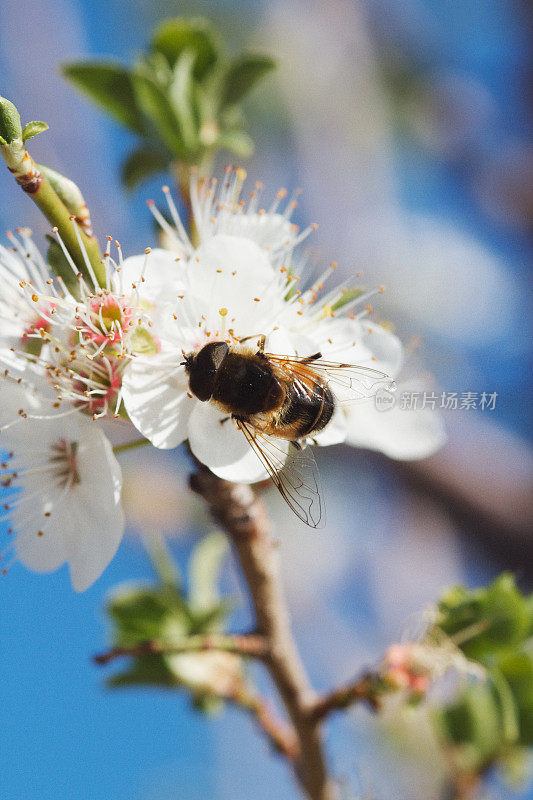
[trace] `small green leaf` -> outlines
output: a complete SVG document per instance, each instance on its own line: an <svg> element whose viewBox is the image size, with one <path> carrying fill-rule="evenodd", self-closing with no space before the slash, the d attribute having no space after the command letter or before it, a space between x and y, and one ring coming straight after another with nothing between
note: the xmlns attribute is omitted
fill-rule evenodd
<svg viewBox="0 0 533 800"><path fill-rule="evenodd" d="M502 744L502 733L500 713L494 693L488 682L471 686L459 701L448 707L442 713L442 726L441 731L450 742L470 745L476 753L476 760L479 766L495 756Z"/></svg>
<svg viewBox="0 0 533 800"><path fill-rule="evenodd" d="M202 18L191 19L181 18L175 18L164 21L156 28L151 45L152 49L161 53L166 57L171 67L173 67L183 52L187 49L195 53L194 76L201 80L217 61L222 50L222 46L217 33L209 21Z"/></svg>
<svg viewBox="0 0 533 800"><path fill-rule="evenodd" d="M239 158L248 158L253 154L254 148L254 143L250 136L243 130L231 130L227 131L223 131L219 136L217 140L218 147L227 150L235 155Z"/></svg>
<svg viewBox="0 0 533 800"><path fill-rule="evenodd" d="M170 151L179 158L186 158L187 154L181 137L179 124L166 92L157 82L146 65L139 65L132 74L132 78L137 104L142 111L154 124L163 142Z"/></svg>
<svg viewBox="0 0 533 800"><path fill-rule="evenodd" d="M520 743L527 746L533 746L533 699L520 707Z"/></svg>
<svg viewBox="0 0 533 800"><path fill-rule="evenodd" d="M49 129L49 127L47 123L40 121L31 121L24 126L22 133L22 138L24 142L33 137Z"/></svg>
<svg viewBox="0 0 533 800"><path fill-rule="evenodd" d="M166 587L153 589L134 586L119 589L113 596L108 605L108 613L114 621L116 626L114 633L116 644L123 646L131 646L150 639L160 639L170 617L175 622L175 626L180 626L184 636L188 631L188 620L178 595Z"/></svg>
<svg viewBox="0 0 533 800"><path fill-rule="evenodd" d="M215 605L199 611L195 609L192 610L192 632L199 634L219 633L224 631L226 622L229 615L234 609L233 603L229 600L223 600Z"/></svg>
<svg viewBox="0 0 533 800"><path fill-rule="evenodd" d="M147 685L176 688L179 685L171 671L167 666L164 658L156 654L135 659L130 669L122 673L117 674L108 679L106 683L109 688L119 688L131 686Z"/></svg>
<svg viewBox="0 0 533 800"><path fill-rule="evenodd" d="M216 532L206 535L195 548L189 561L189 604L193 611L204 611L211 609L219 603L218 581L221 569L228 552L228 545L226 537L220 533Z"/></svg>
<svg viewBox="0 0 533 800"><path fill-rule="evenodd" d="M169 161L169 156L152 146L147 145L139 148L131 153L122 164L121 173L122 180L127 190L132 190L147 178L156 173L164 171L168 167Z"/></svg>
<svg viewBox="0 0 533 800"><path fill-rule="evenodd" d="M226 74L222 91L222 99L221 103L222 107L233 105L241 101L246 94L264 77L275 68L276 65L273 59L266 56L250 54L243 54L233 60Z"/></svg>
<svg viewBox="0 0 533 800"><path fill-rule="evenodd" d="M190 49L186 49L180 55L175 64L173 72L173 79L169 88L169 98L180 125L183 141L188 150L195 151L198 146L198 123L194 113L193 104L193 70L195 62L195 53Z"/></svg>
<svg viewBox="0 0 533 800"><path fill-rule="evenodd" d="M529 635L530 621L530 612L526 599L516 586L513 576L508 573L504 573L488 586L471 591L456 587L446 594L439 605L441 616L438 625L449 635L456 640L466 656L485 663L485 657L490 659L495 649L500 651L510 647L519 645Z"/></svg>
<svg viewBox="0 0 533 800"><path fill-rule="evenodd" d="M497 668L493 667L490 674L500 707L503 738L506 744L514 744L519 739L519 723L518 710L512 690L504 676Z"/></svg>
<svg viewBox="0 0 533 800"><path fill-rule="evenodd" d="M503 656L499 661L499 667L508 682L519 705L523 703L533 702L533 655L525 652L513 652Z"/></svg>
<svg viewBox="0 0 533 800"><path fill-rule="evenodd" d="M22 129L19 112L14 104L5 98L0 97L0 140L3 145L8 145L15 141L22 139Z"/></svg>
<svg viewBox="0 0 533 800"><path fill-rule="evenodd" d="M140 134L146 133L146 124L137 106L136 97L132 84L131 71L120 63L110 62L75 62L63 65L62 70L63 75L86 94L97 104L104 109L121 124Z"/></svg>
<svg viewBox="0 0 533 800"><path fill-rule="evenodd" d="M193 697L193 705L196 710L209 716L214 716L222 712L224 708L224 701L220 698L212 694L195 694Z"/></svg>

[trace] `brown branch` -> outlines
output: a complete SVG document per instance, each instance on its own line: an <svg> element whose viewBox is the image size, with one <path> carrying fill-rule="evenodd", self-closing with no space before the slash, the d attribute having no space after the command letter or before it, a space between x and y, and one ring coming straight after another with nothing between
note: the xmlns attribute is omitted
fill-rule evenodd
<svg viewBox="0 0 533 800"><path fill-rule="evenodd" d="M379 706L376 689L376 677L369 672L352 683L333 690L318 700L309 711L311 718L318 721L322 720L334 711L344 710L355 703L363 701L370 705L373 710L378 710Z"/></svg>
<svg viewBox="0 0 533 800"><path fill-rule="evenodd" d="M195 635L184 637L183 641L170 644L159 640L148 640L137 645L129 647L115 647L104 653L98 654L93 657L95 664L104 665L120 657L136 657L157 654L176 654L190 652L217 650L250 657L264 658L267 653L267 643L264 637L255 634L243 635L227 635L212 634L208 635Z"/></svg>
<svg viewBox="0 0 533 800"><path fill-rule="evenodd" d="M268 704L257 695L245 696L225 697L242 708L247 710L261 729L266 735L274 749L286 757L291 763L298 758L300 750L297 736L293 727L276 718Z"/></svg>
<svg viewBox="0 0 533 800"><path fill-rule="evenodd" d="M258 633L266 638L269 647L265 663L281 696L298 738L299 754L294 763L296 775L302 788L311 800L333 800L335 788L328 776L319 721L309 714L309 709L314 706L316 699L292 637L287 608L282 587L279 563L275 545L270 535L270 526L263 503L255 498L250 486L233 484L218 478L200 465L198 470L191 478L191 488L206 500L214 517L226 531L233 545L248 587L255 613Z"/></svg>

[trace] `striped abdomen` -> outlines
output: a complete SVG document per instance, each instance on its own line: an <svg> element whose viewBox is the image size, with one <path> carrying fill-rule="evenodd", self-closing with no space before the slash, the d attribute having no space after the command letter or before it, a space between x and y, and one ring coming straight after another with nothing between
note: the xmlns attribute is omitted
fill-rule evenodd
<svg viewBox="0 0 533 800"><path fill-rule="evenodd" d="M294 383L289 387L283 404L275 421L271 426L269 433L291 440L295 440L316 434L325 427L332 417L335 407L335 398L326 383L316 380L311 387L307 387L305 392Z"/></svg>

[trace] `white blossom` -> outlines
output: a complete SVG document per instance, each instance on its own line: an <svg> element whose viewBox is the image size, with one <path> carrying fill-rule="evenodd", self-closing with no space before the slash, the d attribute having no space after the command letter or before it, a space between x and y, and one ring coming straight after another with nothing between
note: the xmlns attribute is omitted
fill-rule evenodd
<svg viewBox="0 0 533 800"><path fill-rule="evenodd" d="M132 357L124 373L123 396L127 412L134 425L158 447L171 448L188 439L193 454L216 474L229 480L255 482L267 474L243 436L232 424L220 425L222 414L211 404L198 401L190 392L183 356L199 351L208 341L223 340L235 345L247 337L266 336L265 351L273 354L304 357L320 351L324 359L351 364L393 377L401 370L404 350L398 338L386 328L369 320L369 299L381 290L358 290L349 282L326 291L324 285L335 269L334 263L316 281L304 278L294 251L315 225L302 232L289 220L296 204L293 199L280 211L285 192L279 192L272 206L265 212L258 207L258 191L254 192L248 205L240 200L243 170L230 171L220 189L215 181L198 183L193 176L191 195L194 227L198 233L198 247L192 243L167 190L167 197L174 224L172 228L152 205L153 210L174 250L168 253L165 272L170 274L165 297L159 297L152 317L160 348L158 353ZM397 458L426 456L442 443L440 420L411 414L408 425L381 435L384 415L377 412L372 401L366 405L357 403L339 405L330 423L314 438L319 445L348 441L388 453Z"/></svg>
<svg viewBox="0 0 533 800"><path fill-rule="evenodd" d="M68 561L73 588L77 591L84 591L98 578L115 554L124 531L124 518L120 503L121 472L109 442L99 427L79 411L57 415L52 403L27 385L4 378L0 381L0 427L7 423L0 433L0 446L6 455L0 466L0 481L5 490L2 494L3 518L9 518L11 527L8 532L12 540L8 549L13 549L17 560L38 573L52 571Z"/></svg>
<svg viewBox="0 0 533 800"><path fill-rule="evenodd" d="M0 246L0 311L4 318L0 335L0 365L14 374L30 369L37 376L44 376L56 394L56 402L70 404L96 418L120 413L122 373L131 353L137 349L141 352L157 350L157 342L150 332L151 297L159 291L160 276L153 263L148 270L150 257L157 264L159 258L148 249L143 256L123 260L118 242L119 263L111 260L109 245L104 258L105 286L99 286L94 275L84 279L77 271L65 249L65 253L75 276L76 295L69 290L61 278L55 278L33 243L29 230L19 229L19 239L10 233L11 251Z"/></svg>

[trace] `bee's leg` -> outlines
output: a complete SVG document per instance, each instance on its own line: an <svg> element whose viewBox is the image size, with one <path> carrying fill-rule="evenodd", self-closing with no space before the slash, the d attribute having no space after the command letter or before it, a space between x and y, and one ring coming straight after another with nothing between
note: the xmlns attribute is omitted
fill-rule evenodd
<svg viewBox="0 0 533 800"><path fill-rule="evenodd" d="M219 421L221 425L233 418L229 415L225 417L220 419Z"/></svg>
<svg viewBox="0 0 533 800"><path fill-rule="evenodd" d="M317 353L301 359L299 363L311 363L314 361L318 360L323 357L322 356L321 352L317 352Z"/></svg>
<svg viewBox="0 0 533 800"><path fill-rule="evenodd" d="M258 341L258 352L264 352L266 337L265 335L254 335L252 336L248 336L243 338L239 340L239 344L243 343L250 340L255 339Z"/></svg>

